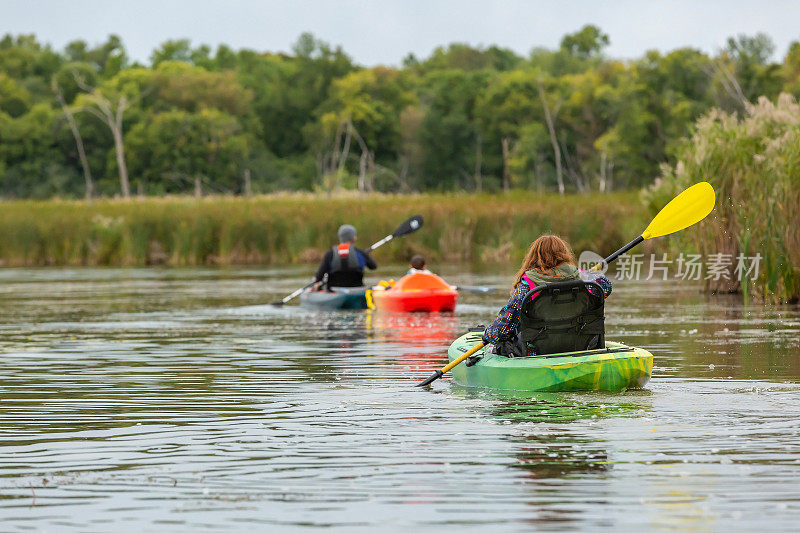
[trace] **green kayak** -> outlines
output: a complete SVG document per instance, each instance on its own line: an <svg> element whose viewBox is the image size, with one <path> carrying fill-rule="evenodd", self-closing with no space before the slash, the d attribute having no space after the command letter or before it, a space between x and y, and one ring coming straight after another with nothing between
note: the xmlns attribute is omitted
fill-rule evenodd
<svg viewBox="0 0 800 533"><path fill-rule="evenodd" d="M304 291L300 296L300 300L301 306L326 310L345 309L367 309L366 294L367 287L334 287L327 291Z"/></svg>
<svg viewBox="0 0 800 533"><path fill-rule="evenodd" d="M466 386L508 390L546 391L621 391L626 389L643 387L650 380L653 364L653 355L644 349L629 347L619 343L606 341L606 349L531 357L512 358L486 353L486 349L481 349L471 358L452 369L453 378L457 384ZM448 351L449 361L453 361L481 341L482 331L466 333L453 342ZM470 359L477 360L472 366L466 366Z"/></svg>

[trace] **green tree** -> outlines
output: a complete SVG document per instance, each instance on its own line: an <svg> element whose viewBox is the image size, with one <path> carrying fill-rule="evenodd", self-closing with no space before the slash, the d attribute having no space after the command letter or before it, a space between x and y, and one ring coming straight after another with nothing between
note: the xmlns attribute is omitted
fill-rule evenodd
<svg viewBox="0 0 800 533"><path fill-rule="evenodd" d="M586 25L577 32L565 35L561 40L560 48L570 54L578 57L585 58L600 55L602 51L610 42L608 35L602 32L599 27L592 25Z"/></svg>
<svg viewBox="0 0 800 533"><path fill-rule="evenodd" d="M742 112L749 103L755 102L758 97L763 95L773 99L778 96L782 82L780 65L769 61L775 49L774 43L767 35L760 33L753 36L740 35L728 39L726 48L715 63L716 70L714 80L717 97L715 102L723 109Z"/></svg>
<svg viewBox="0 0 800 533"><path fill-rule="evenodd" d="M308 155L309 145L305 132L316 122L315 112L328 97L332 82L356 69L349 57L339 48L332 49L328 44L316 39L310 34L303 34L295 45L296 57L287 57L282 55L258 54L248 51L239 52L237 68L239 79L244 87L252 91L254 95L253 110L261 125L259 136L270 151L280 157L300 157Z"/></svg>
<svg viewBox="0 0 800 533"><path fill-rule="evenodd" d="M458 70L462 71L485 70L508 71L519 67L523 60L511 50L494 46L486 48L476 48L464 43L453 43L445 47L437 47L433 52L430 57L423 61L419 61L412 54L404 60L404 67L412 68L422 73L444 70Z"/></svg>
<svg viewBox="0 0 800 533"><path fill-rule="evenodd" d="M421 82L420 97L424 112L419 134L420 144L422 148L422 179L419 184L425 188L450 189L459 186L478 189L482 189L482 161L483 139L476 115L476 104L492 74L487 70L466 71L454 69L432 71Z"/></svg>
<svg viewBox="0 0 800 533"><path fill-rule="evenodd" d="M86 63L92 66L97 74L105 78L112 77L128 66L128 58L123 43L119 36L111 34L105 42L91 49L86 42L82 40L71 41L65 48L65 55L67 60L74 63Z"/></svg>
<svg viewBox="0 0 800 533"><path fill-rule="evenodd" d="M181 39L177 40L168 40L163 43L156 49L152 53L150 57L151 64L154 68L166 61L191 63L192 59L192 53L191 44L189 39Z"/></svg>
<svg viewBox="0 0 800 533"><path fill-rule="evenodd" d="M796 97L800 97L800 42L795 41L790 44L789 49L782 66L782 75L784 82L783 91L792 94Z"/></svg>
<svg viewBox="0 0 800 533"><path fill-rule="evenodd" d="M76 193L80 183L80 179L74 169L70 168L57 148L54 134L56 113L49 105L39 103L33 106L29 112L14 118L0 111L0 194L6 197L36 197L41 198L59 195L71 195Z"/></svg>
<svg viewBox="0 0 800 533"><path fill-rule="evenodd" d="M0 111L4 112L13 117L18 117L27 112L31 104L31 94L15 80L1 71L0 73Z"/></svg>
<svg viewBox="0 0 800 533"><path fill-rule="evenodd" d="M334 82L329 99L322 105L319 122L306 130L309 138L314 139L321 158L326 158L328 170L323 170L323 174L345 171L350 153L350 146L357 144L359 152L359 190L372 189L377 164L393 166L397 160L401 142L400 117L403 110L414 103L415 99L406 75L401 71L383 66L351 73Z"/></svg>
<svg viewBox="0 0 800 533"><path fill-rule="evenodd" d="M199 184L217 192L241 192L243 171L247 166L256 143L255 139L244 131L236 118L219 110L206 108L195 112L175 110L158 113L139 123L128 131L125 138L131 158L131 169L137 185L148 192L157 194L185 192Z"/></svg>

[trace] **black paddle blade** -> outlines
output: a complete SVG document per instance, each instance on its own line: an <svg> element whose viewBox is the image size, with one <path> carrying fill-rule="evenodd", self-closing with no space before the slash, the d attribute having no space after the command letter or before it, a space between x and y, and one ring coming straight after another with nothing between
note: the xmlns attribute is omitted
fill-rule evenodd
<svg viewBox="0 0 800 533"><path fill-rule="evenodd" d="M275 301L277 302L272 302L270 305L278 307L280 307L284 305L284 302L280 301Z"/></svg>
<svg viewBox="0 0 800 533"><path fill-rule="evenodd" d="M420 387L429 385L430 384L443 376L443 372L440 370L436 370L431 376L424 381L416 385L416 386Z"/></svg>
<svg viewBox="0 0 800 533"><path fill-rule="evenodd" d="M395 238L407 235L416 231L422 227L423 223L423 217L420 215L416 215L407 220L402 224L393 232L392 237Z"/></svg>

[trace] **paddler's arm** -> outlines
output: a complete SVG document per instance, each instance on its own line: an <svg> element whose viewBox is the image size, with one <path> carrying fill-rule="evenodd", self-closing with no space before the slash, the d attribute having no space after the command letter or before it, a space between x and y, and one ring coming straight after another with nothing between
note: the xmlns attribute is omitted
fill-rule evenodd
<svg viewBox="0 0 800 533"><path fill-rule="evenodd" d="M595 282L602 288L604 298L606 298L612 293L612 283L608 277L597 271L580 269L580 273L581 277L584 281Z"/></svg>
<svg viewBox="0 0 800 533"><path fill-rule="evenodd" d="M365 266L371 270L375 270L377 268L377 264L367 251L361 250L356 250L362 257L364 262L364 266Z"/></svg>
<svg viewBox="0 0 800 533"><path fill-rule="evenodd" d="M509 340L515 336L519 328L521 308L523 300L529 289L527 283L521 282L514 291L507 303L499 312L497 317L493 323L488 326L484 332L482 339L484 344L495 344L504 340Z"/></svg>
<svg viewBox="0 0 800 533"><path fill-rule="evenodd" d="M322 259L319 267L314 277L315 282L319 282L323 280L324 276L330 272L330 265L332 258L332 250L328 249L324 255Z"/></svg>

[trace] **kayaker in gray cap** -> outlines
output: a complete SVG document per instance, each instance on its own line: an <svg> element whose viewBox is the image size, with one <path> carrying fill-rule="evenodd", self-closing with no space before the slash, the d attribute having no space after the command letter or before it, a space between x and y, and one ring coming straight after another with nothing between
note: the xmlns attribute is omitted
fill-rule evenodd
<svg viewBox="0 0 800 533"><path fill-rule="evenodd" d="M318 284L327 276L327 287L356 287L363 286L363 275L364 267L374 270L378 266L366 251L356 248L355 244L357 236L356 227L345 223L338 230L339 245L333 247L326 252L315 276L315 280Z"/></svg>

